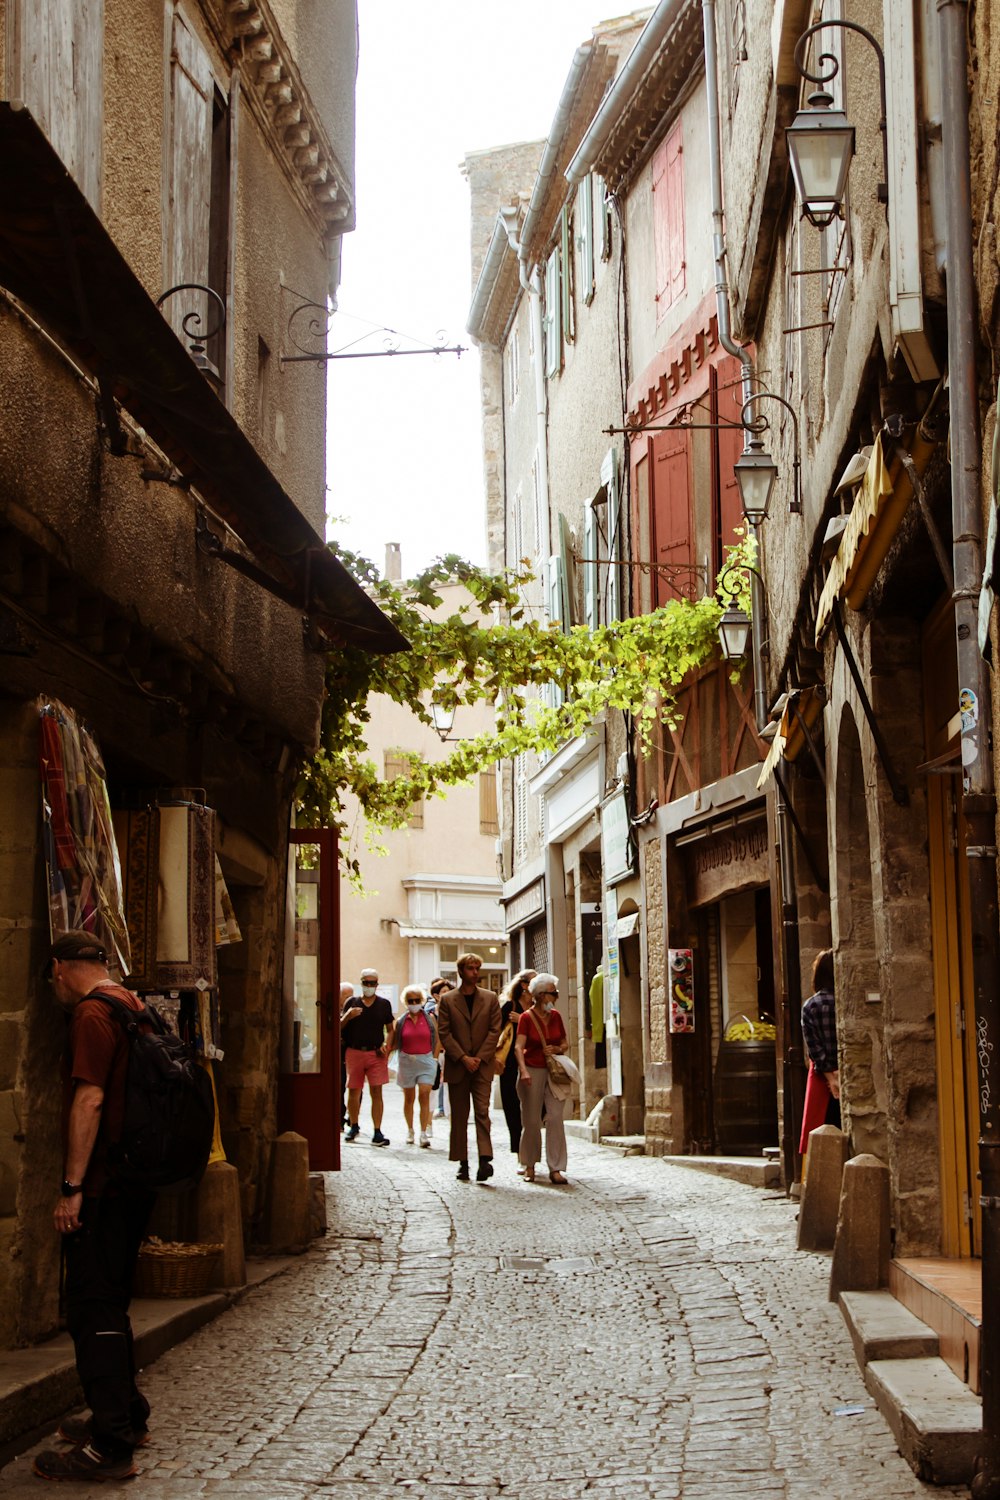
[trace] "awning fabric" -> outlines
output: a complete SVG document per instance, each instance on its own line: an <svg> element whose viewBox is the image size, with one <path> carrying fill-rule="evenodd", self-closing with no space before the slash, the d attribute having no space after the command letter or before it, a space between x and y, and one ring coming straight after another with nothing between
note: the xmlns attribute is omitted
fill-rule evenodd
<svg viewBox="0 0 1000 1500"><path fill-rule="evenodd" d="M819 717L826 699L825 689L817 686L804 689L797 689L790 693L782 715L778 730L773 739L767 756L762 765L756 789L763 789L780 761L793 762L806 743L799 717L810 730Z"/></svg>
<svg viewBox="0 0 1000 1500"><path fill-rule="evenodd" d="M411 939L420 939L432 941L450 941L464 943L478 943L496 945L506 945L507 938L503 929L489 930L482 928L452 928L401 924L399 928L400 937Z"/></svg>
<svg viewBox="0 0 1000 1500"><path fill-rule="evenodd" d="M286 492L196 365L128 264L27 109L0 102L0 283L21 300L91 374L109 384L115 397L264 566L269 576L329 634L374 652L387 653L407 649L406 640L332 554Z"/></svg>
<svg viewBox="0 0 1000 1500"><path fill-rule="evenodd" d="M843 597L853 610L861 608L895 536L913 494L909 477L897 457L885 458L881 434L875 440L865 473L820 598L816 620L815 637L818 644L830 620L834 602ZM918 475L925 469L935 445L923 438L918 427L910 439L910 451Z"/></svg>

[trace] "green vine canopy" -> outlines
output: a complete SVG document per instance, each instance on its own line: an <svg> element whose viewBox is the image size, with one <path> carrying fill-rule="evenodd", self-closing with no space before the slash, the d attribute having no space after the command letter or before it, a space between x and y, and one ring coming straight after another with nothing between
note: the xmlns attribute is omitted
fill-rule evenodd
<svg viewBox="0 0 1000 1500"><path fill-rule="evenodd" d="M524 751L551 751L588 728L602 711L613 708L632 716L639 750L651 750L657 725L678 720L677 694L687 675L718 654L718 624L722 610L718 594L671 601L653 611L592 629L577 625L568 630L531 617L522 592L531 574L512 570L493 575L455 555L443 556L412 580L399 584L383 579L369 560L331 544L332 550L411 643L410 651L382 657L349 645L328 657L320 749L304 769L299 790L300 826L337 826L345 836L345 798L353 793L367 824L384 830L404 825L412 802L447 790L500 761ZM459 742L445 758L429 761L411 755L408 775L385 780L370 757L366 741L370 699L379 694L405 706L424 724L432 724L431 703L448 708L487 702L496 706L496 730ZM731 594L733 570L754 566L754 542L746 537L728 550L723 572ZM464 584L470 602L441 619L442 586ZM749 612L749 575L741 570L738 603ZM357 866L344 848L345 864L356 876Z"/></svg>

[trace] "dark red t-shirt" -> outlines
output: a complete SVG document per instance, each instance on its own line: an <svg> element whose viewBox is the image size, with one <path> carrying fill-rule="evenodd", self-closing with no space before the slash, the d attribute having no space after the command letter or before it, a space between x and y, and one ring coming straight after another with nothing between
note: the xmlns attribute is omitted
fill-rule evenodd
<svg viewBox="0 0 1000 1500"><path fill-rule="evenodd" d="M105 1161L108 1145L120 1139L124 1121L125 1091L129 1047L125 1031L110 1007L98 999L87 997L78 1002L72 1013L69 1040L69 1082L66 1113L67 1117L76 1083L90 1084L104 1089L100 1128L83 1185L86 1195L100 1194L108 1182ZM142 1009L142 1001L123 987L110 982L97 987L136 1010Z"/></svg>
<svg viewBox="0 0 1000 1500"><path fill-rule="evenodd" d="M545 1032L547 1041L550 1046L558 1046L566 1037L566 1031L561 1016L554 1008L543 1021L534 1010L523 1013L518 1021L517 1034L526 1038L524 1057L526 1066L530 1068L544 1068L546 1064L536 1018Z"/></svg>

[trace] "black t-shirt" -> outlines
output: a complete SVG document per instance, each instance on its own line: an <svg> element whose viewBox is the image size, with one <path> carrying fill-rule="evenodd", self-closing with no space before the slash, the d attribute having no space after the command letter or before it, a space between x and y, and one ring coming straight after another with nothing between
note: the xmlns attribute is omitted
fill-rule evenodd
<svg viewBox="0 0 1000 1500"><path fill-rule="evenodd" d="M370 1005L366 1005L362 999L354 997L347 1003L346 1010L360 1005L363 1014L357 1016L342 1029L343 1047L366 1051L375 1050L383 1044L386 1032L393 1020L393 1010L390 1000L376 994Z"/></svg>

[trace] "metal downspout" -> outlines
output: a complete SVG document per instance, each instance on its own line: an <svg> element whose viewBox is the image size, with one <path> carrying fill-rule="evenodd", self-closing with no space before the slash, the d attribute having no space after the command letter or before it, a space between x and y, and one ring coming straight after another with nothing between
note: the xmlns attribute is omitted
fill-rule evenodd
<svg viewBox="0 0 1000 1500"><path fill-rule="evenodd" d="M997 1015L1000 974L998 958L996 811L993 777L989 676L977 645L977 609L981 570L980 442L976 380L977 313L973 264L967 32L968 7L964 0L937 0L942 98L943 175L947 197L947 294L954 586L963 776L962 808L966 825L972 960L979 1080L980 1124L979 1153L982 1219L982 1385L983 1445L972 1493L979 1500L1000 1498L1000 1075L1000 1027Z"/></svg>

